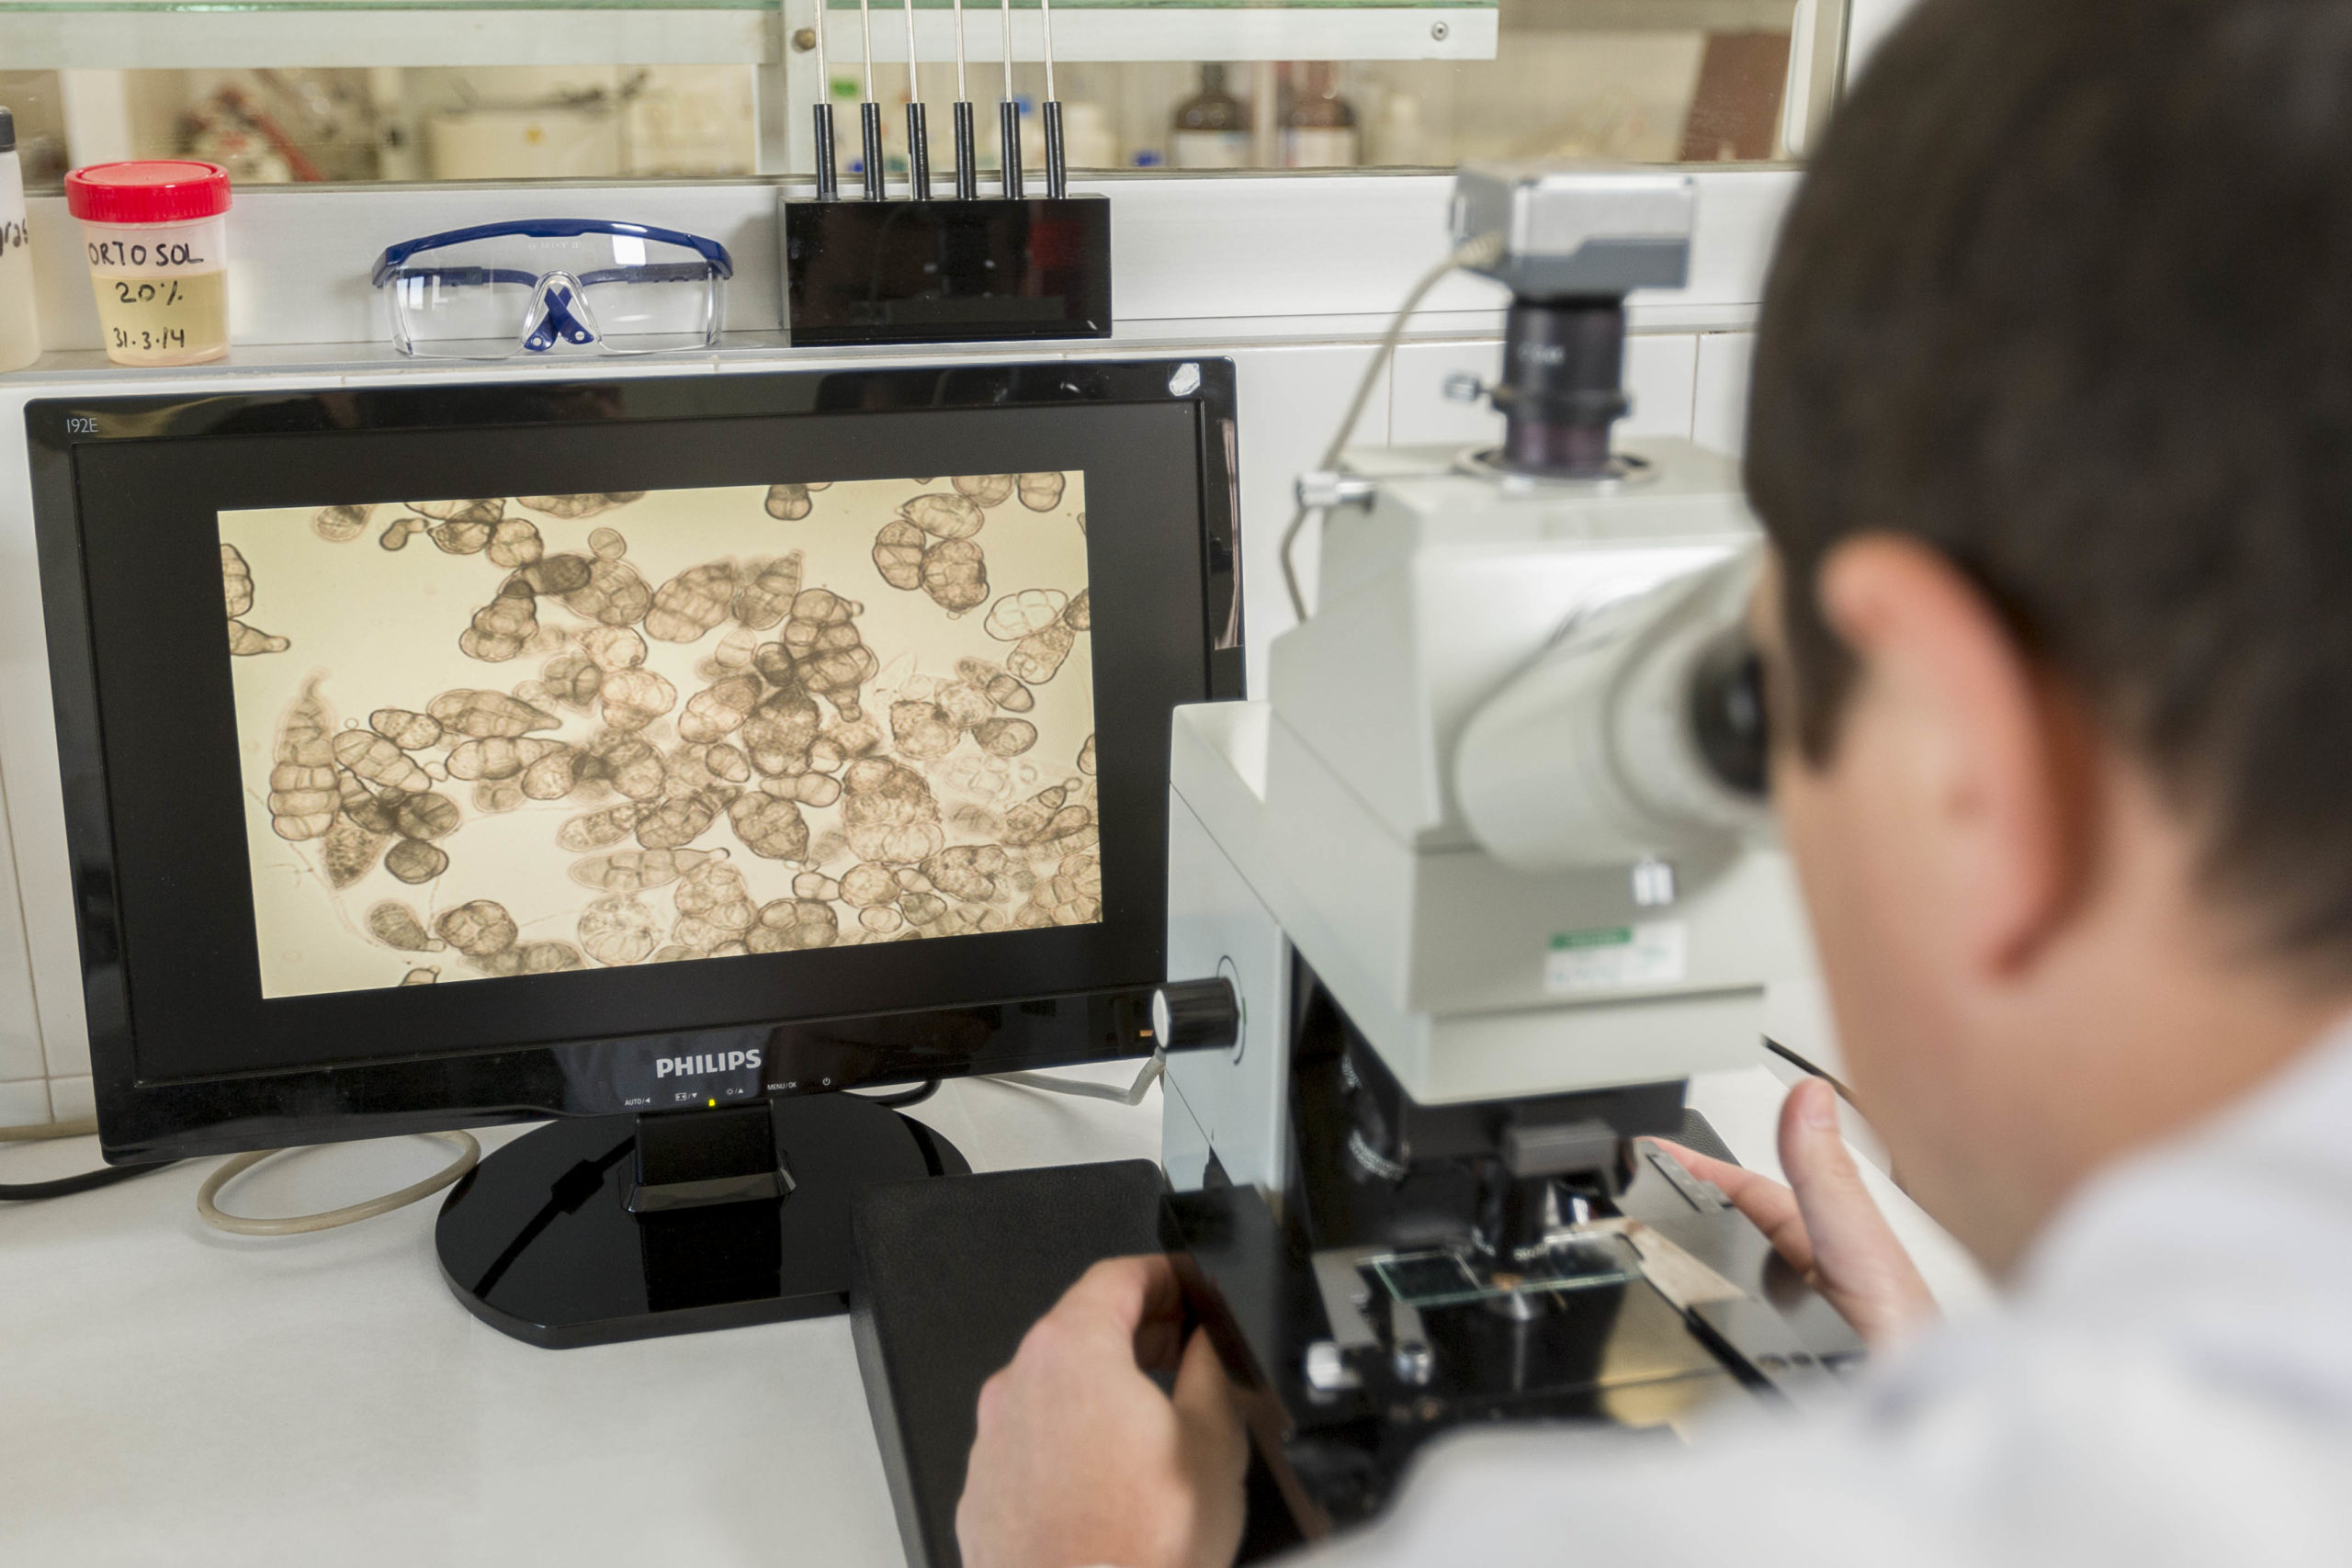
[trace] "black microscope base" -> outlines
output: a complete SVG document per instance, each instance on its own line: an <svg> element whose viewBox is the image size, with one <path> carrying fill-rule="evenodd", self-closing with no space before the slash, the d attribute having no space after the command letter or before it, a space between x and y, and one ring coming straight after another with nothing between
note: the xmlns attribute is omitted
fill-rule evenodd
<svg viewBox="0 0 2352 1568"><path fill-rule="evenodd" d="M788 1196L644 1215L627 1212L637 1118L620 1116L557 1121L500 1148L452 1189L436 1223L436 1247L444 1277L469 1311L502 1332L543 1348L566 1348L845 1312L853 1270L852 1207L857 1194L878 1183L969 1172L969 1165L952 1145L922 1124L869 1101L837 1094L775 1100L770 1107L775 1139L796 1184Z"/></svg>
<svg viewBox="0 0 2352 1568"><path fill-rule="evenodd" d="M1589 1422L1644 1432L1673 1427L1706 1405L1747 1389L1763 1398L1780 1397L1751 1371L1753 1342L1768 1332L1827 1380L1861 1354L1859 1340L1743 1216L1712 1198L1685 1195L1646 1152L1638 1177L1618 1205L1749 1295L1748 1314L1719 1329L1706 1305L1687 1315L1638 1275L1535 1299L1541 1309L1521 1319L1472 1301L1420 1308L1430 1362L1413 1382L1374 1357L1360 1383L1317 1392L1306 1380L1309 1347L1335 1336L1316 1263L1253 1188L1226 1187L1168 1196L1161 1239L1177 1260L1191 1310L1204 1323L1239 1391L1253 1440L1300 1530L1309 1540L1371 1517L1386 1502L1417 1450L1454 1427L1500 1421ZM1702 1118L1690 1113L1679 1135L1685 1144L1728 1155ZM1387 1248L1337 1245L1324 1264L1356 1250L1369 1256ZM1368 1292L1362 1303L1371 1322L1388 1321Z"/></svg>

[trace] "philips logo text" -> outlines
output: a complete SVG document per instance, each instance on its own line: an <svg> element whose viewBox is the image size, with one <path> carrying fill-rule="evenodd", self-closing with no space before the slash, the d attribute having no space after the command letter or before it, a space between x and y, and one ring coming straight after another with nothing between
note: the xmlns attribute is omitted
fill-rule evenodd
<svg viewBox="0 0 2352 1568"><path fill-rule="evenodd" d="M658 1058L655 1065L657 1077L698 1076L745 1069L759 1069L763 1065L763 1051L755 1048L713 1054Z"/></svg>

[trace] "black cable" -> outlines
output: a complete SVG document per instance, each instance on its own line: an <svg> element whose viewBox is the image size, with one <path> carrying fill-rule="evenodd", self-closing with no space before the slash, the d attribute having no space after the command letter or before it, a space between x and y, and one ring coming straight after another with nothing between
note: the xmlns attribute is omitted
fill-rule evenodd
<svg viewBox="0 0 2352 1568"><path fill-rule="evenodd" d="M857 1096L875 1104L888 1108L899 1109L921 1103L934 1096L943 1084L939 1077L932 1077L910 1089L886 1096Z"/></svg>
<svg viewBox="0 0 2352 1568"><path fill-rule="evenodd" d="M0 1201L31 1201L63 1197L101 1188L153 1172L180 1162L168 1160L151 1164L107 1167L69 1177L43 1182L0 1185Z"/></svg>

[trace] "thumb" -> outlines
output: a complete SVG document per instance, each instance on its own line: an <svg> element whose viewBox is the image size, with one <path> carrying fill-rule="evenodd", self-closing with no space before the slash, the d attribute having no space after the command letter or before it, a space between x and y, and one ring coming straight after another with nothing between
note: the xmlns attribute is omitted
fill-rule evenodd
<svg viewBox="0 0 2352 1568"><path fill-rule="evenodd" d="M1808 1077L1792 1088L1784 1104L1779 1133L1779 1150L1782 1165L1818 1248L1825 1244L1821 1226L1850 1229L1866 1219L1884 1224L1854 1164L1840 1130L1836 1096L1830 1085L1818 1077Z"/></svg>
<svg viewBox="0 0 2352 1568"><path fill-rule="evenodd" d="M1207 1331L1196 1329L1186 1347L1172 1391L1172 1404L1211 1473L1238 1476L1246 1466L1247 1452L1237 1397Z"/></svg>
<svg viewBox="0 0 2352 1568"><path fill-rule="evenodd" d="M1827 1082L1810 1078L1791 1091L1781 1123L1780 1153L1813 1245L1815 1282L1866 1340L1877 1346L1893 1340L1937 1310L1923 1280L1868 1190L1839 1130L1836 1095Z"/></svg>
<svg viewBox="0 0 2352 1568"><path fill-rule="evenodd" d="M1234 1391L1226 1375L1215 1345L1205 1331L1195 1330L1185 1348L1171 1398L1182 1436L1182 1464L1192 1484L1194 1514L1188 1547L1180 1560L1191 1568L1224 1568L1234 1562L1245 1532L1247 1511L1245 1485L1250 1451Z"/></svg>

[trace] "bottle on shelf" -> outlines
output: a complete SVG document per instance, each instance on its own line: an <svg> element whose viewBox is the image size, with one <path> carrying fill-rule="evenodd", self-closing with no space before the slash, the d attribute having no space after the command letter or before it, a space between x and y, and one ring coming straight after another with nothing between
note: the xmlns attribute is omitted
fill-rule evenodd
<svg viewBox="0 0 2352 1568"><path fill-rule="evenodd" d="M1437 155L1423 116L1420 99L1408 91L1390 91L1376 109L1369 134L1366 155L1368 164L1384 168L1438 166L1446 161Z"/></svg>
<svg viewBox="0 0 2352 1568"><path fill-rule="evenodd" d="M1250 107L1227 90L1226 65L1217 62L1200 65L1200 91L1179 105L1172 115L1170 159L1172 166L1179 169L1238 169L1250 164L1251 136Z"/></svg>
<svg viewBox="0 0 2352 1568"><path fill-rule="evenodd" d="M1306 62L1281 110L1281 152L1284 168L1354 167L1361 163L1360 134L1354 107L1340 94L1337 64L1328 62Z"/></svg>
<svg viewBox="0 0 2352 1568"><path fill-rule="evenodd" d="M35 308L27 207L24 198L13 117L7 109L0 107L0 372L17 369L31 364L42 353Z"/></svg>

